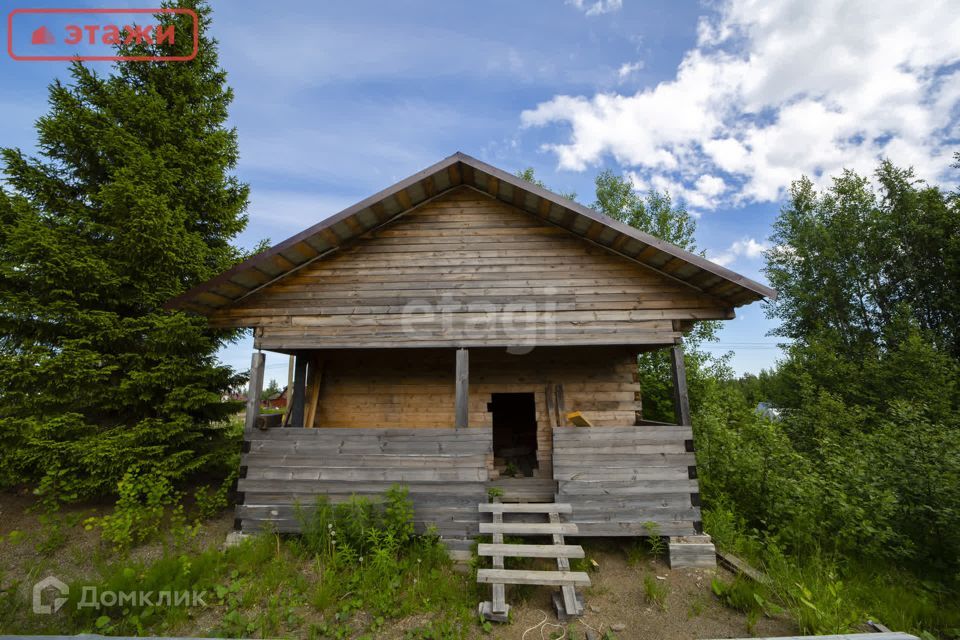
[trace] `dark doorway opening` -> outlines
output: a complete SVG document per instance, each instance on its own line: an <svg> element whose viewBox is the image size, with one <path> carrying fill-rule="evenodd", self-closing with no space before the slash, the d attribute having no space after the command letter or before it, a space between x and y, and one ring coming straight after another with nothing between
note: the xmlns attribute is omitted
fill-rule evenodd
<svg viewBox="0 0 960 640"><path fill-rule="evenodd" d="M517 477L531 477L537 466L537 430L535 397L533 393L493 393L488 409L492 414L494 460L502 475Z"/></svg>

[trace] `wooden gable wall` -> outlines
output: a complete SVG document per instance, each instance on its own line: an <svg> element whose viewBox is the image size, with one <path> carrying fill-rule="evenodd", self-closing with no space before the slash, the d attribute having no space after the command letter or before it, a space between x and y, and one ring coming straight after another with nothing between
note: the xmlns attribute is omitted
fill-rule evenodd
<svg viewBox="0 0 960 640"><path fill-rule="evenodd" d="M717 300L471 188L459 187L406 214L333 255L313 263L211 316L213 326L256 327L255 346L267 349L544 345L671 344L680 335L672 321L730 318L733 312Z"/></svg>

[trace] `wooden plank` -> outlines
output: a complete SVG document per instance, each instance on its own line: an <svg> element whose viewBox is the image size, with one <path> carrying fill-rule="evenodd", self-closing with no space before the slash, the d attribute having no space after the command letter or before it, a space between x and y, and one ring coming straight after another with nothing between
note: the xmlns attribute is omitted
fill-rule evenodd
<svg viewBox="0 0 960 640"><path fill-rule="evenodd" d="M305 382L308 360L306 353L297 353L295 363L293 401L291 411L290 426L301 429L304 425L305 397Z"/></svg>
<svg viewBox="0 0 960 640"><path fill-rule="evenodd" d="M567 413L564 394L564 387L562 383L558 383L555 388L556 404L556 426L565 426L566 422L565 417Z"/></svg>
<svg viewBox="0 0 960 640"><path fill-rule="evenodd" d="M582 547L578 545L557 545L553 544L547 545L521 544L493 544L479 543L476 552L481 556L492 556L499 555L507 557L542 558L556 558L560 557L573 558L584 558L585 554Z"/></svg>
<svg viewBox="0 0 960 640"><path fill-rule="evenodd" d="M556 503L540 503L530 504L508 503L484 503L479 505L479 512L484 513L537 513L542 514L559 513L563 513L567 514L572 512L572 508L570 504Z"/></svg>
<svg viewBox="0 0 960 640"><path fill-rule="evenodd" d="M671 368L673 383L673 395L675 415L678 424L683 425L691 425L690 409L682 346L678 345L671 348Z"/></svg>
<svg viewBox="0 0 960 640"><path fill-rule="evenodd" d="M301 440L307 442L335 441L347 438L362 440L429 442L443 439L461 442L489 440L492 436L492 429L488 427L474 427L464 431L451 428L438 428L426 430L419 428L387 427L357 428L344 428L327 427L309 431L279 430L251 434L250 439L266 441Z"/></svg>
<svg viewBox="0 0 960 640"><path fill-rule="evenodd" d="M455 401L455 425L457 429L466 429L469 425L469 411L468 407L469 397L469 353L467 349L460 348L456 352L456 378Z"/></svg>
<svg viewBox="0 0 960 640"><path fill-rule="evenodd" d="M580 467L586 470L591 470L599 466L606 470L639 468L640 467L680 467L684 469L697 463L694 453L655 453L647 454L614 452L601 454L586 454L578 455L565 449L561 452L554 451L554 465L569 469L575 469Z"/></svg>
<svg viewBox="0 0 960 640"><path fill-rule="evenodd" d="M736 573L744 575L759 584L769 585L770 580L765 574L756 569L740 558L730 553L716 549L715 552L717 559L728 569Z"/></svg>
<svg viewBox="0 0 960 640"><path fill-rule="evenodd" d="M285 394L286 402L283 412L282 426L286 428L289 424L293 402L293 383L295 367L295 355L289 355L288 360L288 373L286 390Z"/></svg>
<svg viewBox="0 0 960 640"><path fill-rule="evenodd" d="M322 377L323 363L319 358L311 358L308 370L308 383L306 393L306 413L304 427L310 428L314 427L314 423L317 412Z"/></svg>
<svg viewBox="0 0 960 640"><path fill-rule="evenodd" d="M507 606L505 600L505 592L504 583L498 582L492 586L492 612L504 615L507 611ZM504 558L503 554L493 554L493 570L504 570ZM495 533L492 538L494 545L502 546L504 538L502 533ZM494 512L492 518L493 524L503 524L502 513Z"/></svg>
<svg viewBox="0 0 960 640"><path fill-rule="evenodd" d="M646 536L650 533L645 522L614 522L608 521L596 522L584 521L575 516L573 518L580 530L579 536L590 537L625 537ZM656 522L660 535L693 535L697 532L692 521L687 522Z"/></svg>
<svg viewBox="0 0 960 640"><path fill-rule="evenodd" d="M386 481L399 483L417 481L433 481L437 482L458 481L486 481L488 474L486 469L467 468L445 469L430 469L406 468L384 469L360 468L282 468L270 467L266 468L248 469L247 477L251 479L276 480L330 480L353 481Z"/></svg>
<svg viewBox="0 0 960 640"><path fill-rule="evenodd" d="M557 426L561 426L561 423L556 419L555 404L555 393L553 384L548 383L545 388L545 393L546 411L548 427L552 428Z"/></svg>
<svg viewBox="0 0 960 640"><path fill-rule="evenodd" d="M247 397L244 430L246 434L253 433L259 413L259 404L262 387L264 372L265 354L258 351L252 355Z"/></svg>
<svg viewBox="0 0 960 640"><path fill-rule="evenodd" d="M692 437L692 428L688 425L680 425L678 426L658 426L638 427L634 426L618 427L608 427L589 429L558 429L554 431L555 442L564 444L568 443L572 447L576 447L585 442L593 442L612 441L625 443L630 442L636 443L647 442L671 442L677 439L688 439Z"/></svg>
<svg viewBox="0 0 960 640"><path fill-rule="evenodd" d="M492 534L497 533L511 535L551 535L557 533L561 534L576 535L578 531L577 525L570 523L548 524L550 523L504 523L500 524L490 523L480 523L480 533Z"/></svg>
<svg viewBox="0 0 960 640"><path fill-rule="evenodd" d="M375 468L379 469L396 468L444 468L485 467L487 457L483 454L458 454L454 455L412 454L391 455L377 454L346 454L338 455L334 452L319 456L313 455L284 454L274 455L260 451L243 454L242 463L252 469L262 467L276 468L315 467L348 469L353 468Z"/></svg>
<svg viewBox="0 0 960 640"><path fill-rule="evenodd" d="M574 587L569 585L565 585L561 587L561 594L565 610L568 616L579 616L582 612L579 606ZM558 571L565 572L570 570L569 558L562 556L556 558ZM565 540L562 534L556 533L553 536L553 543L557 546L565 545ZM551 524L556 524L560 523L559 515L555 513L549 513L549 520Z"/></svg>
<svg viewBox="0 0 960 640"><path fill-rule="evenodd" d="M590 586L589 576L583 572L538 571L526 570L479 569L477 573L477 582L482 583L497 584L495 583L530 585L559 586L567 585L574 586Z"/></svg>

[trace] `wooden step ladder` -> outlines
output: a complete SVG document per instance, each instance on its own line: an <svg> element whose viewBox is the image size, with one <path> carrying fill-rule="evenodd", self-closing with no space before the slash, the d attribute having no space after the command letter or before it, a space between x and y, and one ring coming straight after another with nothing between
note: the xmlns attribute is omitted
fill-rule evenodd
<svg viewBox="0 0 960 640"><path fill-rule="evenodd" d="M564 536L578 534L577 524L561 522L561 514L572 514L572 505L553 503L493 503L477 505L481 514L490 513L493 522L479 524L480 534L492 534L492 544L478 544L478 555L492 558L492 568L477 570L477 583L492 585L492 601L481 602L477 610L484 619L502 622L507 621L510 607L505 603L505 584L560 586L560 595L555 594L554 603L560 620L583 615L583 602L576 592L575 587L591 585L587 573L570 571L569 558L585 558L582 546L565 544ZM504 557L556 558L557 571L506 570L504 566ZM504 544L504 534L517 535L552 535L552 544ZM547 516L548 522L540 523L518 522L503 522L506 514L541 514Z"/></svg>

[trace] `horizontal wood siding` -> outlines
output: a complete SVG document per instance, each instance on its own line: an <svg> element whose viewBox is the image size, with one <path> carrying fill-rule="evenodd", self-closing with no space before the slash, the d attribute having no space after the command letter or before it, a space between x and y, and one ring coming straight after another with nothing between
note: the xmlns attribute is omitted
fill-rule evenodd
<svg viewBox="0 0 960 640"><path fill-rule="evenodd" d="M211 316L213 326L256 327L255 345L265 349L611 344L671 344L678 335L672 320L718 319L732 317L726 304L576 236L537 217L464 186L414 210L331 255L310 264Z"/></svg>
<svg viewBox="0 0 960 640"><path fill-rule="evenodd" d="M551 348L543 347L524 354L513 355L502 349L471 349L469 380L469 425L492 428L492 414L487 411L493 393L534 393L537 414L539 471L541 477L552 478L552 429L556 424L556 412L548 407L548 386L563 385L565 411L579 411L596 425L632 425L640 408L639 384L634 381L636 353L623 347L581 347ZM406 428L445 428L454 425L454 350L331 350L315 356L323 361L323 376L314 427L368 427L388 425Z"/></svg>
<svg viewBox="0 0 960 640"><path fill-rule="evenodd" d="M301 526L297 508L308 510L322 494L334 504L356 496L379 497L394 484L407 485L414 505L416 529L421 533L429 526L436 526L441 535L452 537L477 535L479 518L476 504L486 501L486 483L492 463L492 435L490 429L312 429L279 428L248 433L246 451L242 457L238 490L243 496L235 510L243 531L254 531L268 528L283 532L298 532Z"/></svg>
<svg viewBox="0 0 960 640"><path fill-rule="evenodd" d="M687 452L686 441L693 439L689 426L638 426L632 427L554 428L554 477L558 482L557 501L573 505L571 521L577 523L581 535L606 536L650 535L645 523L654 521L661 535L693 535L701 519L700 508L694 505L693 495L699 492L696 478L690 478L689 468L696 465L694 454Z"/></svg>

